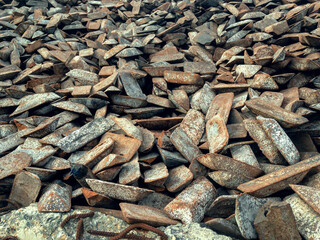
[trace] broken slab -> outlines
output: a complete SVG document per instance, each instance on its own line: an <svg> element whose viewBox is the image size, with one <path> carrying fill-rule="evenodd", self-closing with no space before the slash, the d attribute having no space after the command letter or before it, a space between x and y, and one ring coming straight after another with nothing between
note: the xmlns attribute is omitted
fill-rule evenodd
<svg viewBox="0 0 320 240"><path fill-rule="evenodd" d="M54 93L50 92L48 93L42 93L30 95L28 95L24 97L20 100L19 105L15 110L10 116L15 116L34 108L38 107L47 103L52 102L59 99L61 97L60 96Z"/></svg>
<svg viewBox="0 0 320 240"><path fill-rule="evenodd" d="M203 134L205 127L205 122L204 115L200 112L193 109L190 109L187 113L180 125L182 129L188 136L193 142L196 145L198 145Z"/></svg>
<svg viewBox="0 0 320 240"><path fill-rule="evenodd" d="M320 165L319 156L314 156L316 157L309 158L305 160L270 173L238 186L238 189L244 192L252 195L258 197L265 197L282 190L286 188L291 184L295 184L300 182L311 169Z"/></svg>
<svg viewBox="0 0 320 240"><path fill-rule="evenodd" d="M227 156L215 153L207 153L209 154L202 155L197 158L197 162L198 161L205 166L212 170L216 170L233 171L231 172L242 174L248 177L255 177L262 173L261 169L253 166L241 161L231 158Z"/></svg>
<svg viewBox="0 0 320 240"><path fill-rule="evenodd" d="M254 225L260 239L297 239L297 240L301 239L292 210L289 203L284 202L270 201L266 203L259 209L254 222Z"/></svg>
<svg viewBox="0 0 320 240"><path fill-rule="evenodd" d="M227 145L229 140L229 136L227 128L223 119L220 115L216 115L206 122L206 133L207 139L209 146L209 152L212 153L216 153L220 151Z"/></svg>
<svg viewBox="0 0 320 240"><path fill-rule="evenodd" d="M86 152L83 156L78 159L75 163L81 164L85 165L89 167L92 167L97 164L100 160L108 155L112 150L114 145L114 141L110 138L105 138L105 140L100 142L100 143L90 150Z"/></svg>
<svg viewBox="0 0 320 240"><path fill-rule="evenodd" d="M171 192L179 192L189 185L192 181L193 179L193 175L191 171L184 165L182 165L172 169L169 171L169 175L165 183L165 185L168 191Z"/></svg>
<svg viewBox="0 0 320 240"><path fill-rule="evenodd" d="M124 203L124 202L119 204L125 221L129 223L129 224L140 223L145 223L154 226L164 226L177 224L180 222L170 219L164 211L162 210L146 206L139 205L128 203Z"/></svg>
<svg viewBox="0 0 320 240"><path fill-rule="evenodd" d="M212 101L211 102L208 110L206 116L206 121L210 120L210 119L216 115L220 115L225 123L226 124L228 120L234 97L234 93L223 93L216 95Z"/></svg>
<svg viewBox="0 0 320 240"><path fill-rule="evenodd" d="M283 164L284 160L281 154L270 138L268 136L262 127L256 119L252 118L248 119L245 119L243 122L246 129L251 137L258 145L263 154L267 157L270 162L276 164Z"/></svg>
<svg viewBox="0 0 320 240"><path fill-rule="evenodd" d="M81 188L82 193L86 200L89 206L96 207L110 208L114 208L116 205L114 200L108 197L90 190L91 189L85 188Z"/></svg>
<svg viewBox="0 0 320 240"><path fill-rule="evenodd" d="M257 118L258 121L261 125L264 130L277 148L281 153L286 160L290 165L294 164L300 161L300 155L297 149L291 140L285 132L281 127L276 120L270 118L266 118L259 116Z"/></svg>
<svg viewBox="0 0 320 240"><path fill-rule="evenodd" d="M57 143L58 147L62 149L64 151L70 153L75 151L87 144L87 143L100 136L110 129L112 127L113 123L104 118L97 118L83 126L77 130L74 131L62 139Z"/></svg>
<svg viewBox="0 0 320 240"><path fill-rule="evenodd" d="M35 202L37 198L40 191L41 185L41 181L38 176L30 172L25 171L21 171L15 176L14 180L10 194L9 199L21 204L22 207L26 207L30 205L31 203Z"/></svg>
<svg viewBox="0 0 320 240"><path fill-rule="evenodd" d="M142 199L148 195L154 192L154 191L137 187L119 184L114 183L95 179L87 179L86 181L92 190L101 194L108 196L108 197L131 202L136 202Z"/></svg>
<svg viewBox="0 0 320 240"><path fill-rule="evenodd" d="M164 163L160 162L151 166L151 168L145 171L144 174L144 182L151 185L152 186L159 187L163 187L163 186L169 175L169 173L167 167Z"/></svg>
<svg viewBox="0 0 320 240"><path fill-rule="evenodd" d="M59 180L58 180L46 187L37 204L39 213L40 212L66 212L70 211L71 207L71 202L72 188L71 186L66 184Z"/></svg>
<svg viewBox="0 0 320 240"><path fill-rule="evenodd" d="M198 147L196 146L188 136L182 129L183 128L177 127L173 132L170 137L170 139L173 144L176 148L181 154L183 156L190 162L197 157L202 154Z"/></svg>
<svg viewBox="0 0 320 240"><path fill-rule="evenodd" d="M182 84L186 84L201 85L204 83L200 75L193 73L188 72L170 71L164 71L164 78L167 82L171 83Z"/></svg>
<svg viewBox="0 0 320 240"><path fill-rule="evenodd" d="M77 113L86 115L87 116L92 116L92 115L90 111L85 105L69 101L60 101L62 102L53 103L52 106L54 106L54 107L68 111Z"/></svg>
<svg viewBox="0 0 320 240"><path fill-rule="evenodd" d="M247 194L242 194L237 197L236 201L235 216L236 221L240 231L243 237L247 239L255 239L259 236L258 235L254 226L254 222L259 210L264 204L270 200L280 200L280 198L256 198Z"/></svg>
<svg viewBox="0 0 320 240"><path fill-rule="evenodd" d="M245 102L245 105L254 113L258 115L262 115L263 117L272 118L278 121L282 126L286 128L295 127L303 124L308 122L308 119L305 118L295 113L287 111L287 110L264 101L262 99L256 98Z"/></svg>
<svg viewBox="0 0 320 240"><path fill-rule="evenodd" d="M296 194L294 194L289 196L284 200L288 203L289 203L292 209L298 229L299 232L304 238L309 239L315 239L319 236L320 232L320 218L319 214L312 209L309 205Z"/></svg>
<svg viewBox="0 0 320 240"><path fill-rule="evenodd" d="M172 201L164 208L165 212L171 216L171 218L180 220L186 224L193 222L199 222L202 220L207 209L215 198L215 194L216 188L204 177L199 177L194 181L185 189Z"/></svg>
<svg viewBox="0 0 320 240"><path fill-rule="evenodd" d="M300 185L296 185L292 184L290 186L299 196L302 199L315 211L320 214L320 209L319 200L320 202L319 196L320 190L314 187Z"/></svg>
<svg viewBox="0 0 320 240"><path fill-rule="evenodd" d="M32 158L29 154L21 152L16 153L15 151L14 153L10 153L1 158L0 159L1 170L0 171L0 179L2 179L13 174L15 174L19 172L26 167L30 166L32 162Z"/></svg>

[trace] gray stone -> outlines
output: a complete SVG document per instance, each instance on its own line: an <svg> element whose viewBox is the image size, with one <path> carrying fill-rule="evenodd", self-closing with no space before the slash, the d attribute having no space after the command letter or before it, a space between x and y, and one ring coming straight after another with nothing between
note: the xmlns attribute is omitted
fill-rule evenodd
<svg viewBox="0 0 320 240"><path fill-rule="evenodd" d="M67 213L42 213L38 212L36 203L29 205L28 207L13 211L1 217L0 222L0 237L11 235L19 237L20 239L37 240L54 240L58 239L71 240L75 239L76 227L78 220L71 220L63 228L59 227L61 223L68 215L86 213L90 210L72 210ZM232 240L232 238L218 234L207 228L202 227L197 222L189 225L185 225L179 224L160 228L167 235L169 240L183 240L187 239L198 240ZM84 218L84 228L85 230L82 239L91 240L101 240L101 237L91 235L87 233L87 230L94 230L116 232L120 232L129 226L125 221L100 212L95 212L94 216L89 218ZM150 232L144 232L143 236L160 240L160 237L154 233ZM130 233L136 234L142 236L141 232L131 231Z"/></svg>
<svg viewBox="0 0 320 240"><path fill-rule="evenodd" d="M185 225L179 224L170 226L164 229L165 228L159 228L163 230L164 230L165 234L170 238L167 239L172 240L184 240L188 239L197 240L233 240L231 239L233 238L222 235L220 235L207 228L205 228L201 227L199 223L192 223L194 224Z"/></svg>

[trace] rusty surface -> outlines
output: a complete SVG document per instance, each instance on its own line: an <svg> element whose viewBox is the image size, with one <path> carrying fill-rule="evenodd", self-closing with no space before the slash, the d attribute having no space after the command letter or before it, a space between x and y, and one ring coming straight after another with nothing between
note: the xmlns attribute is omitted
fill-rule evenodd
<svg viewBox="0 0 320 240"><path fill-rule="evenodd" d="M167 167L164 163L158 163L151 166L151 169L145 171L144 174L144 182L153 186L160 187L162 187L169 175L169 173Z"/></svg>
<svg viewBox="0 0 320 240"><path fill-rule="evenodd" d="M259 210L255 219L254 225L257 231L259 238L274 239L295 239L299 240L301 237L298 231L293 213L291 208L289 204L285 202L269 201L262 206Z"/></svg>
<svg viewBox="0 0 320 240"><path fill-rule="evenodd" d="M272 119L264 118L258 115L257 119L269 137L273 142L278 149L286 160L290 165L294 164L300 161L300 155L297 149L293 143L285 132L281 127L276 120Z"/></svg>
<svg viewBox="0 0 320 240"><path fill-rule="evenodd" d="M201 79L200 75L194 73L173 71L167 71L169 70L165 71L164 72L164 78L167 82L171 83L184 84L188 84L201 85L203 84L203 80Z"/></svg>
<svg viewBox="0 0 320 240"><path fill-rule="evenodd" d="M79 129L71 133L59 141L57 145L63 150L67 152L72 152L80 148L92 140L100 136L110 129L112 125L111 124L110 122L103 118L98 118L85 125Z"/></svg>
<svg viewBox="0 0 320 240"><path fill-rule="evenodd" d="M221 228L222 233L237 238L280 238L262 225L256 234L252 229L256 207L273 194L292 202L293 215L289 216L288 225L295 217L300 234L306 239L317 239L317 219L307 203L317 208L317 190L304 187L319 187L317 173L320 167L315 159L319 156L320 132L318 117L320 98L319 58L320 38L319 17L320 3L314 0L250 1L139 1L86 1L44 0L40 2L0 0L0 160L0 198L22 195L26 191L26 203L40 199L42 206L63 211L71 204L62 202L58 185L71 194L65 184L72 186L72 203L113 208L128 200L124 196L134 188L131 197L140 204L161 210L172 202L178 206L174 213L185 222L200 221L205 213L209 217L203 222L212 222L214 229ZM46 191L35 197L37 188L31 189L29 185L17 184L13 180L26 175L32 179L33 174L39 178L44 187L56 184L55 180L62 180L51 192L53 198L45 196ZM240 199L242 190L261 199L250 200L255 207L245 207L241 217L235 207L235 198ZM85 180L106 182L103 193L94 191ZM200 178L210 190L212 182L218 190L207 193L191 181ZM299 202L288 186L299 182L300 195L306 198ZM108 235L117 238L126 235L130 228L120 234ZM111 188L117 199L105 195ZM119 210L104 211L122 217ZM209 207L209 202L217 196L222 196ZM178 196L184 196L183 204L177 203ZM275 228L284 225L280 220ZM58 204L52 203L51 199L58 200ZM79 239L82 227L79 222ZM303 209L307 216L300 215Z"/></svg>
<svg viewBox="0 0 320 240"><path fill-rule="evenodd" d="M106 196L100 194L90 190L91 189L85 188L81 188L82 193L86 200L89 206L96 207L112 208L115 206L115 202L110 198Z"/></svg>
<svg viewBox="0 0 320 240"><path fill-rule="evenodd" d="M113 198L126 201L135 202L136 202L140 200L153 192L152 190L146 189L130 186L104 181L93 179L87 179L87 182L92 190L99 193L107 196Z"/></svg>
<svg viewBox="0 0 320 240"><path fill-rule="evenodd" d="M319 236L320 230L320 219L319 214L315 211L302 199L296 194L294 194L289 196L284 200L288 203L289 203L292 209L294 217L295 217L297 227L299 232L304 238L309 239L315 239Z"/></svg>
<svg viewBox="0 0 320 240"><path fill-rule="evenodd" d="M216 190L214 186L204 177L199 177L188 187L181 192L176 198L167 205L164 209L173 219L180 219L183 223L200 222L203 218L205 212L214 199Z"/></svg>
<svg viewBox="0 0 320 240"><path fill-rule="evenodd" d="M71 199L72 187L60 181L55 182L57 183L53 183L47 186L39 200L38 204L38 208L39 212L66 212L70 211L71 207Z"/></svg>
<svg viewBox="0 0 320 240"><path fill-rule="evenodd" d="M206 115L206 121L210 120L214 116L219 114L222 118L226 124L228 119L232 105L234 94L232 93L222 93L224 94L220 94L216 95L210 104L209 108Z"/></svg>
<svg viewBox="0 0 320 240"><path fill-rule="evenodd" d="M107 138L111 138L114 142L114 144L112 152L114 154L118 154L118 155L123 157L127 161L129 161L140 147L141 145L141 141L137 139L126 137L120 134L117 134L108 132L103 135L100 141L101 142L105 141Z"/></svg>
<svg viewBox="0 0 320 240"><path fill-rule="evenodd" d="M29 172L23 171L22 171L17 174L16 175L13 184L9 199L21 204L21 206L25 207L36 201L37 198L40 191L41 185L41 181L37 175Z"/></svg>
<svg viewBox="0 0 320 240"><path fill-rule="evenodd" d="M244 121L244 125L246 129L251 137L258 145L263 154L267 157L270 162L276 164L280 164L284 163L284 160L282 156L275 145L274 144L263 129L262 127L256 119L245 119Z"/></svg>
<svg viewBox="0 0 320 240"><path fill-rule="evenodd" d="M271 200L278 201L281 199L275 197L271 198L256 198L247 194L241 194L236 197L235 219L236 221L240 231L243 237L247 239L254 239L258 237L258 236L257 232L254 226L254 222L260 208L267 202Z"/></svg>
<svg viewBox="0 0 320 240"><path fill-rule="evenodd" d="M278 170L248 182L240 185L238 189L242 191L258 197L263 197L268 196L274 193L282 190L286 188L291 184L295 184L300 182L308 172L312 168L319 166L320 162L319 161L319 156L316 156L284 168Z"/></svg>
<svg viewBox="0 0 320 240"><path fill-rule="evenodd" d="M296 185L292 184L290 186L299 196L301 198L310 206L312 207L312 209L318 213L320 213L319 202L320 201L319 196L319 189L318 189L314 187L300 185Z"/></svg>
<svg viewBox="0 0 320 240"><path fill-rule="evenodd" d="M189 185L193 179L193 175L191 171L186 167L183 165L180 166L175 168L174 168L169 171L169 176L166 181L165 184L166 187L168 191L173 192L179 192Z"/></svg>
<svg viewBox="0 0 320 240"><path fill-rule="evenodd" d="M153 226L164 226L173 224L177 224L180 222L170 219L164 211L162 210L146 206L132 204L130 203L120 203L120 207L124 217L125 221L131 224L136 223L140 223L138 222L149 224Z"/></svg>
<svg viewBox="0 0 320 240"><path fill-rule="evenodd" d="M29 154L21 152L19 153L10 153L1 158L0 165L1 163L0 179L2 179L13 174L15 174L19 172L25 167L26 167L30 166L32 162L32 158Z"/></svg>
<svg viewBox="0 0 320 240"><path fill-rule="evenodd" d="M181 154L183 156L190 162L194 159L200 155L201 155L201 151L199 149L192 141L188 136L181 128L178 128L171 134L170 139L171 141L176 148Z"/></svg>
<svg viewBox="0 0 320 240"><path fill-rule="evenodd" d="M180 126L184 132L188 135L195 145L198 145L203 134L205 126L205 122L204 115L200 112L192 109L188 111L188 112L181 123Z"/></svg>
<svg viewBox="0 0 320 240"><path fill-rule="evenodd" d="M262 171L258 168L241 161L231 158L227 156L215 153L209 153L198 157L197 160L199 162L207 167L212 170L218 170L233 171L231 172L242 174L248 177L255 177L259 175Z"/></svg>
<svg viewBox="0 0 320 240"><path fill-rule="evenodd" d="M209 152L211 153L215 153L219 152L227 145L229 140L229 136L227 128L223 119L220 115L216 115L206 122L206 133L207 139L209 146Z"/></svg>
<svg viewBox="0 0 320 240"><path fill-rule="evenodd" d="M264 117L274 118L276 120L284 127L288 128L298 126L308 122L308 119L304 118L297 114L288 111L282 108L273 105L260 99L253 99L251 100L250 100L245 103L248 108L255 113Z"/></svg>

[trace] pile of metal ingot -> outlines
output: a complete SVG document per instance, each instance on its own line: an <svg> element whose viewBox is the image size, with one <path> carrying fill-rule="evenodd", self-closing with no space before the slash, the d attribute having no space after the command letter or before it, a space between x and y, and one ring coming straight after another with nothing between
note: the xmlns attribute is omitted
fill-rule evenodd
<svg viewBox="0 0 320 240"><path fill-rule="evenodd" d="M156 226L180 223L203 222L215 231L239 239L320 239L320 156L318 151L320 143L320 2L316 0L199 0L171 1L135 0L131 1L101 0L0 0L0 197L23 207L38 201L38 210L44 212L66 212L76 205L115 210L104 210L124 218L129 223L143 222Z"/></svg>

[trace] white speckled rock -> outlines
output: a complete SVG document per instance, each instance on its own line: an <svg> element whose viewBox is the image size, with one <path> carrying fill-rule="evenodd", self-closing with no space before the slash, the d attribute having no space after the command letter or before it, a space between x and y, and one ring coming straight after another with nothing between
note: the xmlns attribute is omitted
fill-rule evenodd
<svg viewBox="0 0 320 240"><path fill-rule="evenodd" d="M159 229L163 230L170 240L232 240L232 238L227 236L217 234L217 233L213 231L208 228L200 227L202 226L198 223L192 223L194 224L184 225L182 224L172 225L165 228L163 227Z"/></svg>
<svg viewBox="0 0 320 240"><path fill-rule="evenodd" d="M65 240L71 240L75 239L75 233L78 220L70 220L62 229L60 226L61 222L69 215L89 212L89 210L72 210L68 213L42 213L38 212L36 202L27 207L13 211L0 217L0 238L9 235L17 236L22 240L54 240L58 239ZM185 225L180 224L159 228L167 234L170 240L176 240L181 239L185 240L189 239L196 240L232 240L231 238L218 234L207 228L202 227L196 223ZM90 235L85 232L90 229L104 231L119 232L129 226L125 221L96 211L94 216L89 218L84 218L84 223L85 231L83 239L90 240L100 240L103 238ZM143 235L150 238L160 239L160 237L154 233L150 232L143 234ZM131 231L131 233L142 235L140 232Z"/></svg>

